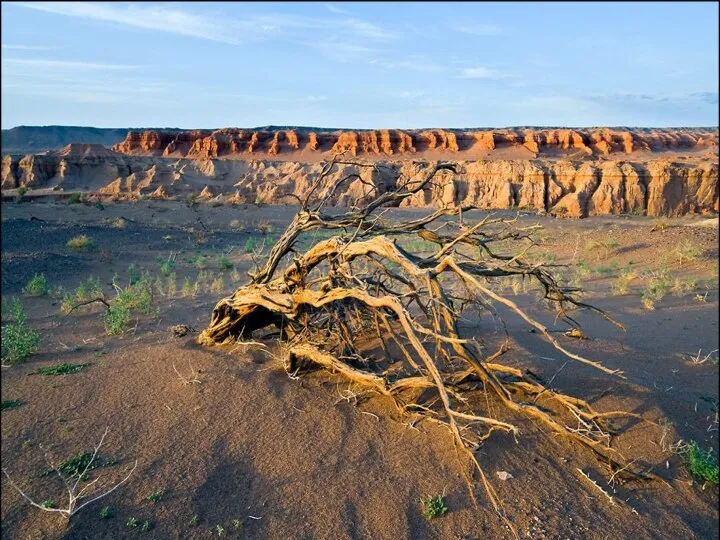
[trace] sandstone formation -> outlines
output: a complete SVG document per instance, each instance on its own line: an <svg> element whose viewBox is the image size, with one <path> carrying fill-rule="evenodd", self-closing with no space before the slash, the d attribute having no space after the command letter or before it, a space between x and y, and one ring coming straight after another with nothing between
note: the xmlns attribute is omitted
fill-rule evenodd
<svg viewBox="0 0 720 540"><path fill-rule="evenodd" d="M549 212L558 216L581 217L592 215L630 213L657 216L678 216L690 213L718 212L718 158L697 159L692 162L660 158L643 162L633 160L501 159L457 160L459 174L440 174L431 187L402 204L419 207L434 207L463 204L490 209L514 208ZM122 197L152 196L159 198L198 195L201 200L223 195L228 203L295 204L321 172L323 164L294 161L203 159L133 156L112 152L99 156L77 148L73 151L42 155L4 156L2 163L2 190L23 186L35 190L89 191ZM360 168L351 164L336 164L329 177L328 183L356 172L362 177L345 183L334 195L330 204L346 206L376 190L382 192L391 189L400 175L404 178L418 178L432 161L407 160L385 160L382 167ZM380 152L389 139L392 145L393 135L390 131L387 137L344 138L344 144L357 144L358 153L377 146ZM283 133L276 140L278 151L294 145L294 140ZM435 145L453 146L455 140L433 132ZM176 143L190 148L203 139L185 139ZM570 137L561 144L577 144Z"/></svg>
<svg viewBox="0 0 720 540"><path fill-rule="evenodd" d="M452 155L458 159L491 158L503 152L515 151L517 155L500 157L533 158L537 157L583 159L627 159L628 155L664 152L693 153L718 150L718 131L713 129L621 129L601 128L579 129L543 129L521 128L486 130L448 130L444 129L343 131L257 130L227 128L218 130L173 131L151 130L141 132L129 131L124 141L113 146L113 151L134 155L181 157L193 159L206 158L250 159L259 156L277 156L284 159L303 161L314 153L319 160L333 153L345 152L350 156L415 159L426 153L431 154L441 152Z"/></svg>

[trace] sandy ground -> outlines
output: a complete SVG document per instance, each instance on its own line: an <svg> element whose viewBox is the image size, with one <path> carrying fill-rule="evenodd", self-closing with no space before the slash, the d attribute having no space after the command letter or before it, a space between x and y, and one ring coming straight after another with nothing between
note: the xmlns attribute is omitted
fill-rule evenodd
<svg viewBox="0 0 720 540"><path fill-rule="evenodd" d="M2 400L22 400L23 406L2 412L2 466L38 500L64 501L58 478L39 476L47 468L40 445L60 460L91 449L108 426L109 432L101 455L118 463L92 472L93 477L117 479L137 460L139 464L129 482L103 500L86 507L67 524L61 518L28 506L3 477L1 538L212 538L282 538L317 539L433 538L460 539L510 537L479 488L477 506L470 499L450 436L443 428L424 421L411 428L382 397L366 395L348 399L348 383L321 371L292 381L273 358L256 351L198 347L192 335L176 339L168 328L181 322L201 331L218 297L231 291L253 261L243 248L252 236L258 244L276 238L294 211L287 207L188 207L182 203L141 201L98 206L44 202L2 204L2 296L22 299L31 325L41 333L40 351L26 362L2 370ZM513 366L532 369L562 391L587 399L599 410L626 409L652 422L625 421L617 447L668 482L609 486L601 468L585 450L558 439L525 419L513 418L489 402L490 411L522 428L517 438L497 434L477 453L521 538L716 538L718 534L718 489L693 481L680 458L667 449L673 442L694 440L718 453L718 364L694 365L686 355L718 349L718 222L693 217L659 221L641 217L606 217L575 221L524 215L520 224L543 224L539 254L560 262L582 263L590 269L582 278L587 300L612 313L628 329L623 334L596 318L579 314L590 340L578 341L558 335L565 345L626 374L626 381L565 360L513 316L506 319L515 342L504 361ZM134 318L130 332L112 337L104 335L101 306L90 306L66 316L53 296L27 297L21 290L35 272L45 273L50 285L72 289L89 276L99 276L108 295L114 273L126 283L130 263L159 274L158 256L165 258L173 251L177 254L177 294L156 296L157 315ZM665 265L677 280L696 279L694 290L668 294L650 311L642 307L639 295L648 278L638 277L625 295L611 292L620 269L631 266L642 276ZM196 280L200 271L224 276L223 293L209 291L207 282L196 297L181 297L183 279ZM430 522L423 517L420 497L445 493L449 513ZM483 315L463 330L491 342L502 334L494 319ZM61 362L90 363L83 372L58 377L30 375L39 368ZM518 291L517 302L552 326L532 291ZM79 233L96 241L95 250L72 252L64 244ZM680 262L671 253L687 242L699 249L693 261ZM578 474L579 467L614 496L614 506ZM153 524L148 533L125 525L130 517ZM226 251L240 276L220 267L219 258ZM418 209L390 213L399 220L424 214ZM156 489L166 490L159 503L146 499ZM110 506L112 518L100 519L101 507ZM595 245L611 240L619 244L610 250ZM205 268L198 269L197 255L206 255ZM120 215L127 219L121 229L112 224ZM502 482L496 472L509 472L513 477ZM183 384L193 373L200 383Z"/></svg>

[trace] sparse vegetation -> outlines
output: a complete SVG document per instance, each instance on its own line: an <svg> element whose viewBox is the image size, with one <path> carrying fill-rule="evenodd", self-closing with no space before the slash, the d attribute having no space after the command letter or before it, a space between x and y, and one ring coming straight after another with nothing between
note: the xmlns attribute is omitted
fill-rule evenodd
<svg viewBox="0 0 720 540"><path fill-rule="evenodd" d="M69 248L75 250L91 249L96 246L95 242L86 235L82 234L84 235L79 235L69 240L66 245Z"/></svg>
<svg viewBox="0 0 720 540"><path fill-rule="evenodd" d="M229 226L230 228L235 230L239 232L244 231L246 227L245 226L241 221L237 219L234 219L230 221Z"/></svg>
<svg viewBox="0 0 720 540"><path fill-rule="evenodd" d="M139 525L138 520L134 517L129 517L126 523L126 526L130 528L137 528Z"/></svg>
<svg viewBox="0 0 720 540"><path fill-rule="evenodd" d="M154 503L158 503L161 500L165 493L165 489L159 488L158 488L145 498L150 501Z"/></svg>
<svg viewBox="0 0 720 540"><path fill-rule="evenodd" d="M72 193L68 198L68 204L78 204L82 202L81 196L80 193Z"/></svg>
<svg viewBox="0 0 720 540"><path fill-rule="evenodd" d="M697 280L692 278L688 278L682 279L677 277L673 282L672 287L672 291L677 295L683 295L692 292L696 289L697 285Z"/></svg>
<svg viewBox="0 0 720 540"><path fill-rule="evenodd" d="M637 278L637 274L634 269L627 267L623 269L613 285L612 290L614 294L619 295L626 295L629 291L630 285L633 280Z"/></svg>
<svg viewBox="0 0 720 540"><path fill-rule="evenodd" d="M28 322L21 302L17 299L12 299L6 316L8 321L3 321L1 332L1 360L3 365L19 363L23 361L38 350L40 335L32 329Z"/></svg>
<svg viewBox="0 0 720 540"><path fill-rule="evenodd" d="M100 518L103 519L108 519L113 516L112 515L111 511L109 506L104 506L101 510L99 514Z"/></svg>
<svg viewBox="0 0 720 540"><path fill-rule="evenodd" d="M671 253L676 259L679 265L681 265L698 260L702 254L702 250L689 239L684 239L678 243Z"/></svg>
<svg viewBox="0 0 720 540"><path fill-rule="evenodd" d="M714 485L718 485L718 458L713 453L711 448L705 451L700 446L696 441L691 441L684 450L684 455L688 469L694 476L704 481Z"/></svg>
<svg viewBox="0 0 720 540"><path fill-rule="evenodd" d="M233 269L234 266L232 262L227 256L227 255L224 254L220 257L219 262L220 266L222 269L229 270Z"/></svg>
<svg viewBox="0 0 720 540"><path fill-rule="evenodd" d="M54 366L38 368L34 373L38 375L57 376L77 373L89 367L89 363L79 364L61 363Z"/></svg>
<svg viewBox="0 0 720 540"><path fill-rule="evenodd" d="M653 272L650 274L650 278L646 286L641 293L641 300L642 304L646 309L653 310L657 302L661 300L668 292L672 283L672 277L666 268L663 268L658 271Z"/></svg>
<svg viewBox="0 0 720 540"><path fill-rule="evenodd" d="M438 495L434 497L429 497L426 499L422 500L423 508L423 515L429 520L445 515L448 510L442 495Z"/></svg>
<svg viewBox="0 0 720 540"><path fill-rule="evenodd" d="M2 411L14 409L20 407L24 403L20 400L4 400L1 404L1 409Z"/></svg>
<svg viewBox="0 0 720 540"><path fill-rule="evenodd" d="M161 257L159 261L161 273L165 276L167 276L174 270L175 266L175 257L171 254L168 258L163 260Z"/></svg>
<svg viewBox="0 0 720 540"><path fill-rule="evenodd" d="M253 253L255 250L257 246L257 241L255 237L252 236L247 239L245 243L244 248L245 253Z"/></svg>
<svg viewBox="0 0 720 540"><path fill-rule="evenodd" d="M40 296L44 295L48 293L48 283L46 278L44 274L35 274L28 282L22 291L31 296Z"/></svg>

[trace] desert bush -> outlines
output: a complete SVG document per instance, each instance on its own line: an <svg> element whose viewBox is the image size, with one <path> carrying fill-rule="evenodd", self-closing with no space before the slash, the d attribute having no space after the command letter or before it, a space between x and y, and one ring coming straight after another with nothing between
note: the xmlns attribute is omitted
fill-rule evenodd
<svg viewBox="0 0 720 540"><path fill-rule="evenodd" d="M620 247L620 243L614 239L611 238L603 240L593 240L586 243L583 250L586 254L595 254L599 260L601 258L606 258Z"/></svg>
<svg viewBox="0 0 720 540"><path fill-rule="evenodd" d="M111 227L115 228L122 229L126 228L127 224L127 222L124 218L120 217L114 219L111 223Z"/></svg>
<svg viewBox="0 0 720 540"><path fill-rule="evenodd" d="M265 220L258 222L257 226L257 230L263 234L269 234L273 232L274 231L274 227L269 221Z"/></svg>
<svg viewBox="0 0 720 540"><path fill-rule="evenodd" d="M192 297L196 296L198 292L197 288L197 284L194 286L190 279L186 277L183 282L181 293L182 297Z"/></svg>
<svg viewBox="0 0 720 540"><path fill-rule="evenodd" d="M166 295L172 297L177 293L177 280L176 273L173 272L167 276L166 283Z"/></svg>
<svg viewBox="0 0 720 540"><path fill-rule="evenodd" d="M691 241L687 239L685 239L678 243L671 253L676 259L679 265L694 261L700 258L702 254L702 250Z"/></svg>
<svg viewBox="0 0 720 540"><path fill-rule="evenodd" d="M428 520L440 517L446 514L448 510L442 495L440 495L433 497L429 497L421 501L424 507L423 514Z"/></svg>
<svg viewBox="0 0 720 540"><path fill-rule="evenodd" d="M651 231L663 231L669 228L670 228L670 221L667 219L662 218L664 219L657 219L653 220L652 225Z"/></svg>
<svg viewBox="0 0 720 540"><path fill-rule="evenodd" d="M650 310L654 309L656 303L664 297L670 289L672 282L672 277L668 270L664 268L652 273L646 286L641 293L641 301L644 307Z"/></svg>
<svg viewBox="0 0 720 540"><path fill-rule="evenodd" d="M241 221L237 219L232 219L229 224L230 228L231 228L239 232L243 231L246 227L245 226Z"/></svg>
<svg viewBox="0 0 720 540"><path fill-rule="evenodd" d="M163 259L159 257L160 270L163 275L167 276L174 270L175 266L175 259L171 254L167 259Z"/></svg>
<svg viewBox="0 0 720 540"><path fill-rule="evenodd" d="M105 331L107 335L118 335L126 331L131 319L130 309L121 304L119 305L113 305L105 311L104 318Z"/></svg>
<svg viewBox="0 0 720 540"><path fill-rule="evenodd" d="M220 267L226 270L231 270L234 266L231 260L224 254L220 257L219 261Z"/></svg>
<svg viewBox="0 0 720 540"><path fill-rule="evenodd" d="M711 448L705 452L696 441L692 441L684 448L683 452L688 469L693 475L702 480L711 484L718 485L718 475L719 477L718 458L713 453Z"/></svg>
<svg viewBox="0 0 720 540"><path fill-rule="evenodd" d="M68 204L78 204L82 202L80 193L72 193L68 198Z"/></svg>
<svg viewBox="0 0 720 540"><path fill-rule="evenodd" d="M44 295L48 293L48 285L46 277L42 274L35 274L28 282L26 286L24 287L23 292L31 296L40 296Z"/></svg>
<svg viewBox="0 0 720 540"><path fill-rule="evenodd" d="M39 334L33 330L27 322L25 313L22 304L18 299L13 299L7 315L7 319L2 326L1 345L1 358L2 364L12 364L21 362L38 350L39 338Z"/></svg>
<svg viewBox="0 0 720 540"><path fill-rule="evenodd" d="M217 294L221 294L223 291L225 286L224 281L224 277L221 275L212 281L210 288L210 292Z"/></svg>
<svg viewBox="0 0 720 540"><path fill-rule="evenodd" d="M255 250L257 246L257 242L256 238L251 236L247 239L245 243L244 248L245 253L253 253Z"/></svg>
<svg viewBox="0 0 720 540"><path fill-rule="evenodd" d="M69 248L74 250L89 249L93 248L96 245L94 241L83 234L84 235L79 235L69 240L66 245Z"/></svg>
<svg viewBox="0 0 720 540"><path fill-rule="evenodd" d="M677 295L682 295L687 294L695 290L697 286L697 280L692 278L688 278L682 279L677 277L673 282L672 287L672 291Z"/></svg>
<svg viewBox="0 0 720 540"><path fill-rule="evenodd" d="M629 291L630 284L637 276L636 271L628 267L623 269L613 285L612 290L614 294L619 295L626 295Z"/></svg>

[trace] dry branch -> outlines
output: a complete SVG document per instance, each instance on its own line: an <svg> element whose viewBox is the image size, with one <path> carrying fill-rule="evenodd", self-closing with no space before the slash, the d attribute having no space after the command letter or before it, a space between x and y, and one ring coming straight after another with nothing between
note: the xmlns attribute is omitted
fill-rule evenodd
<svg viewBox="0 0 720 540"><path fill-rule="evenodd" d="M338 160L327 164L301 202L301 208L250 281L216 304L210 323L197 339L204 345L230 344L251 336L254 331L275 325L284 341L286 371L294 375L317 366L335 372L355 384L391 398L401 412L419 413L448 427L457 445L477 472L494 508L500 513L500 503L473 452L496 430L516 435L519 429L507 420L476 412L470 402L474 392L485 389L495 396L509 416L516 412L538 421L556 433L591 449L618 479L646 479L651 476L633 468L610 444L614 432L606 419L626 414L620 411L599 413L586 401L559 393L523 371L497 362L508 349L506 341L494 354L486 355L476 339L462 336L457 325L471 305L481 309L495 301L514 312L566 357L612 375L623 376L617 371L568 350L543 325L493 288L495 279L518 276L534 281L565 323L579 331L579 326L568 311L587 308L623 328L602 311L580 301L572 294L577 290L560 286L547 266L526 261L524 255L538 226L518 228L516 222L490 215L470 227L448 221L472 208L441 208L420 219L395 224L384 219L384 207L399 205L404 199L432 186L438 172L456 173L454 165L439 162L418 179L397 179L395 190L382 193L374 185L344 213L321 212L341 184L361 175L354 173L333 183L328 178ZM297 247L302 233L322 229L338 233L299 254ZM407 235L438 246L427 256L402 247L395 239ZM501 247L510 242L513 252ZM374 166L355 163L359 168Z"/></svg>

